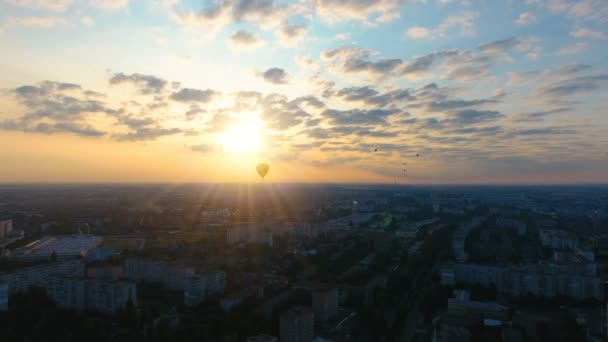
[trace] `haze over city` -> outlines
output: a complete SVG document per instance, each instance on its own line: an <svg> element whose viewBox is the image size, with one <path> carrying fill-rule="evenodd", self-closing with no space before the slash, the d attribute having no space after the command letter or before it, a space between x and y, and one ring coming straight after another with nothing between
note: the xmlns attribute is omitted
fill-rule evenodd
<svg viewBox="0 0 608 342"><path fill-rule="evenodd" d="M255 0L196 1L182 0L146 1L4 0L0 2L0 157L0 182L260 182L255 166L260 162L271 165L266 182L299 182L433 184L458 183L608 183L607 46L608 2L601 0L530 0L526 1L442 0L291 1Z"/></svg>

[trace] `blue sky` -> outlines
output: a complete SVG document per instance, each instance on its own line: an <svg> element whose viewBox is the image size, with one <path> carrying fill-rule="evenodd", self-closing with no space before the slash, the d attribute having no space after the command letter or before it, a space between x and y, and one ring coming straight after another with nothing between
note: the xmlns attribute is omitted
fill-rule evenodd
<svg viewBox="0 0 608 342"><path fill-rule="evenodd" d="M250 166L261 160L270 162L274 181L449 183L608 182L608 120L605 114L608 79L608 3L604 0L527 0L514 1L466 0L307 0L292 2L266 0L180 1L79 0L0 0L0 73L0 156L12 164L0 172L0 181L254 181L256 177ZM243 141L225 142L233 131L250 132ZM141 162L162 165L142 175ZM33 172L31 165L45 165L46 172ZM82 151L99 151L101 158ZM61 147L79 145L83 150ZM218 171L204 168L211 163Z"/></svg>

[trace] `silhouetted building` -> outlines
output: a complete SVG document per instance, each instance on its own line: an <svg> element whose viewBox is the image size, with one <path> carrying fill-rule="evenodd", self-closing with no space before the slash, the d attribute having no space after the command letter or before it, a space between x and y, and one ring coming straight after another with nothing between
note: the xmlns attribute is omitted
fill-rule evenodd
<svg viewBox="0 0 608 342"><path fill-rule="evenodd" d="M334 317L338 312L338 288L333 288L328 290L322 291L317 291L313 292L312 297L314 317L320 321L326 321Z"/></svg>
<svg viewBox="0 0 608 342"><path fill-rule="evenodd" d="M9 220L0 220L0 239L4 239L8 237L12 231L12 220L8 219Z"/></svg>
<svg viewBox="0 0 608 342"><path fill-rule="evenodd" d="M185 282L186 279L194 274L194 269L191 267L172 265L166 262L153 260L137 259L130 258L125 261L125 277L130 280L161 283L173 290L184 290Z"/></svg>
<svg viewBox="0 0 608 342"><path fill-rule="evenodd" d="M69 260L71 261L57 262L33 266L6 273L0 273L0 283L8 284L9 294L27 291L30 287L35 286L43 287L50 277L55 276L60 276L76 278L84 278L85 274L85 266L83 260Z"/></svg>
<svg viewBox="0 0 608 342"><path fill-rule="evenodd" d="M8 288L8 284L0 284L0 312L3 312L8 310L8 299L9 295Z"/></svg>
<svg viewBox="0 0 608 342"><path fill-rule="evenodd" d="M310 308L302 306L296 306L282 313L280 317L280 342L312 342L314 335L314 316L312 311Z"/></svg>

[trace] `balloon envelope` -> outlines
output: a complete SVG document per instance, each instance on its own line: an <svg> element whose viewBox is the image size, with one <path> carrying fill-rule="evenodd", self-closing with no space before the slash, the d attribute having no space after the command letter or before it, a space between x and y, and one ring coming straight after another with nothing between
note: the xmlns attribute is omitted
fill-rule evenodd
<svg viewBox="0 0 608 342"><path fill-rule="evenodd" d="M263 178L265 177L269 170L269 165L265 163L261 163L256 166L256 169L259 175Z"/></svg>

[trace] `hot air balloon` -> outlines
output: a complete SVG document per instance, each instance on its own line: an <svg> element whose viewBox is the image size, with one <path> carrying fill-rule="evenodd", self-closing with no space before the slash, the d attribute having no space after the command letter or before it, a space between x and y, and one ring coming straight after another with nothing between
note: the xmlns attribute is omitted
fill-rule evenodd
<svg viewBox="0 0 608 342"><path fill-rule="evenodd" d="M269 165L265 163L259 163L256 167L256 169L259 175L264 179L269 170Z"/></svg>

